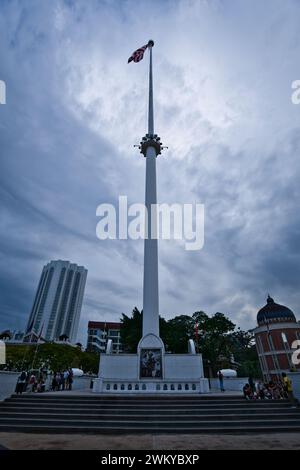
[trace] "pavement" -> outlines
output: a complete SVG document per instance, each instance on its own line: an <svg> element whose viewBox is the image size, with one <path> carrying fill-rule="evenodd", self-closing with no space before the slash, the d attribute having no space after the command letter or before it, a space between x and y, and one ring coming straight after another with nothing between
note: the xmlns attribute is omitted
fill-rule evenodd
<svg viewBox="0 0 300 470"><path fill-rule="evenodd" d="M300 450L300 433L286 433L280 434L273 433L269 435L259 434L251 435L232 435L180 434L176 435L152 434L104 435L92 435L70 434L66 435L13 433L0 433L0 444L11 450L228 450L241 450L245 449L250 450L262 449L267 450Z"/></svg>

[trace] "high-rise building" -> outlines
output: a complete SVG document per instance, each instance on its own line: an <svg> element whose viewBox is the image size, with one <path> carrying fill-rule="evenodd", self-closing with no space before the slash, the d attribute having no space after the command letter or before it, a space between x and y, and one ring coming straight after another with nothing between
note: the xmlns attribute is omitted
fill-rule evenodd
<svg viewBox="0 0 300 470"><path fill-rule="evenodd" d="M122 352L121 336L120 335L121 323L113 322L101 322L89 321L88 326L88 333L87 350L94 352L105 353L108 339L111 339L113 344L113 352L118 353Z"/></svg>
<svg viewBox="0 0 300 470"><path fill-rule="evenodd" d="M38 337L42 337L48 341L57 340L62 335L66 335L71 343L76 341L83 297L87 274L87 270L83 267L68 261L57 260L49 262L43 269L38 286L33 305L27 326L24 341L27 342L37 341Z"/></svg>

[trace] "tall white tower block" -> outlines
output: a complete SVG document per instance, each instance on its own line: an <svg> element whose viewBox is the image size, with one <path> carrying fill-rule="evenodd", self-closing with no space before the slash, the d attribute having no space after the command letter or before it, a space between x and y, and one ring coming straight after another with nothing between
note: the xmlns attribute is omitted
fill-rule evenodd
<svg viewBox="0 0 300 470"><path fill-rule="evenodd" d="M24 341L29 342L36 341L40 336L49 341L56 340L64 334L68 337L70 342L76 343L78 328L87 274L87 270L84 267L68 261L58 260L50 262L43 268L31 311L26 330Z"/></svg>

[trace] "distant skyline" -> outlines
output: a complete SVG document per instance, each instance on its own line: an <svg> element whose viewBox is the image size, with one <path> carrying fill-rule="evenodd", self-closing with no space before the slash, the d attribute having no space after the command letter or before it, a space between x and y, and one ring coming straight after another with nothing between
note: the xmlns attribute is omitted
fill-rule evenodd
<svg viewBox="0 0 300 470"><path fill-rule="evenodd" d="M201 310L211 314L221 311L244 330L255 327L257 310L264 305L268 293L279 303L287 305L299 319L300 291L300 184L300 106L291 103L292 82L300 78L299 56L300 44L300 4L297 0L233 1L168 0L164 1L29 0L25 2L2 0L0 4L0 79L6 83L6 104L0 104L0 215L0 329L24 329L29 316L42 267L51 260L62 259L85 266L89 271L82 310L78 340L86 345L87 321L119 321L122 312L130 314L135 305L142 310L143 242L130 240L100 241L96 236L96 207L102 203L116 203L120 195L126 195L130 204L144 201L145 160L133 146L139 142L147 128L147 52L142 63L127 65L127 59L134 50L153 38L155 129L168 149L157 162L158 201L170 203L201 203L205 205L205 244L201 251L186 251L181 242L159 241L160 314L166 318Z"/></svg>

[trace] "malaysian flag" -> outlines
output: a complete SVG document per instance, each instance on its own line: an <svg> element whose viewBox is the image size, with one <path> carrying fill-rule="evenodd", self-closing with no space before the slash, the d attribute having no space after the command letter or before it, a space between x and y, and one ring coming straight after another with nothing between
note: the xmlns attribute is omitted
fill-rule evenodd
<svg viewBox="0 0 300 470"><path fill-rule="evenodd" d="M148 42L148 44L143 46L132 53L132 54L128 60L128 64L129 63L132 61L137 63L143 59L144 53L147 48L149 44Z"/></svg>

